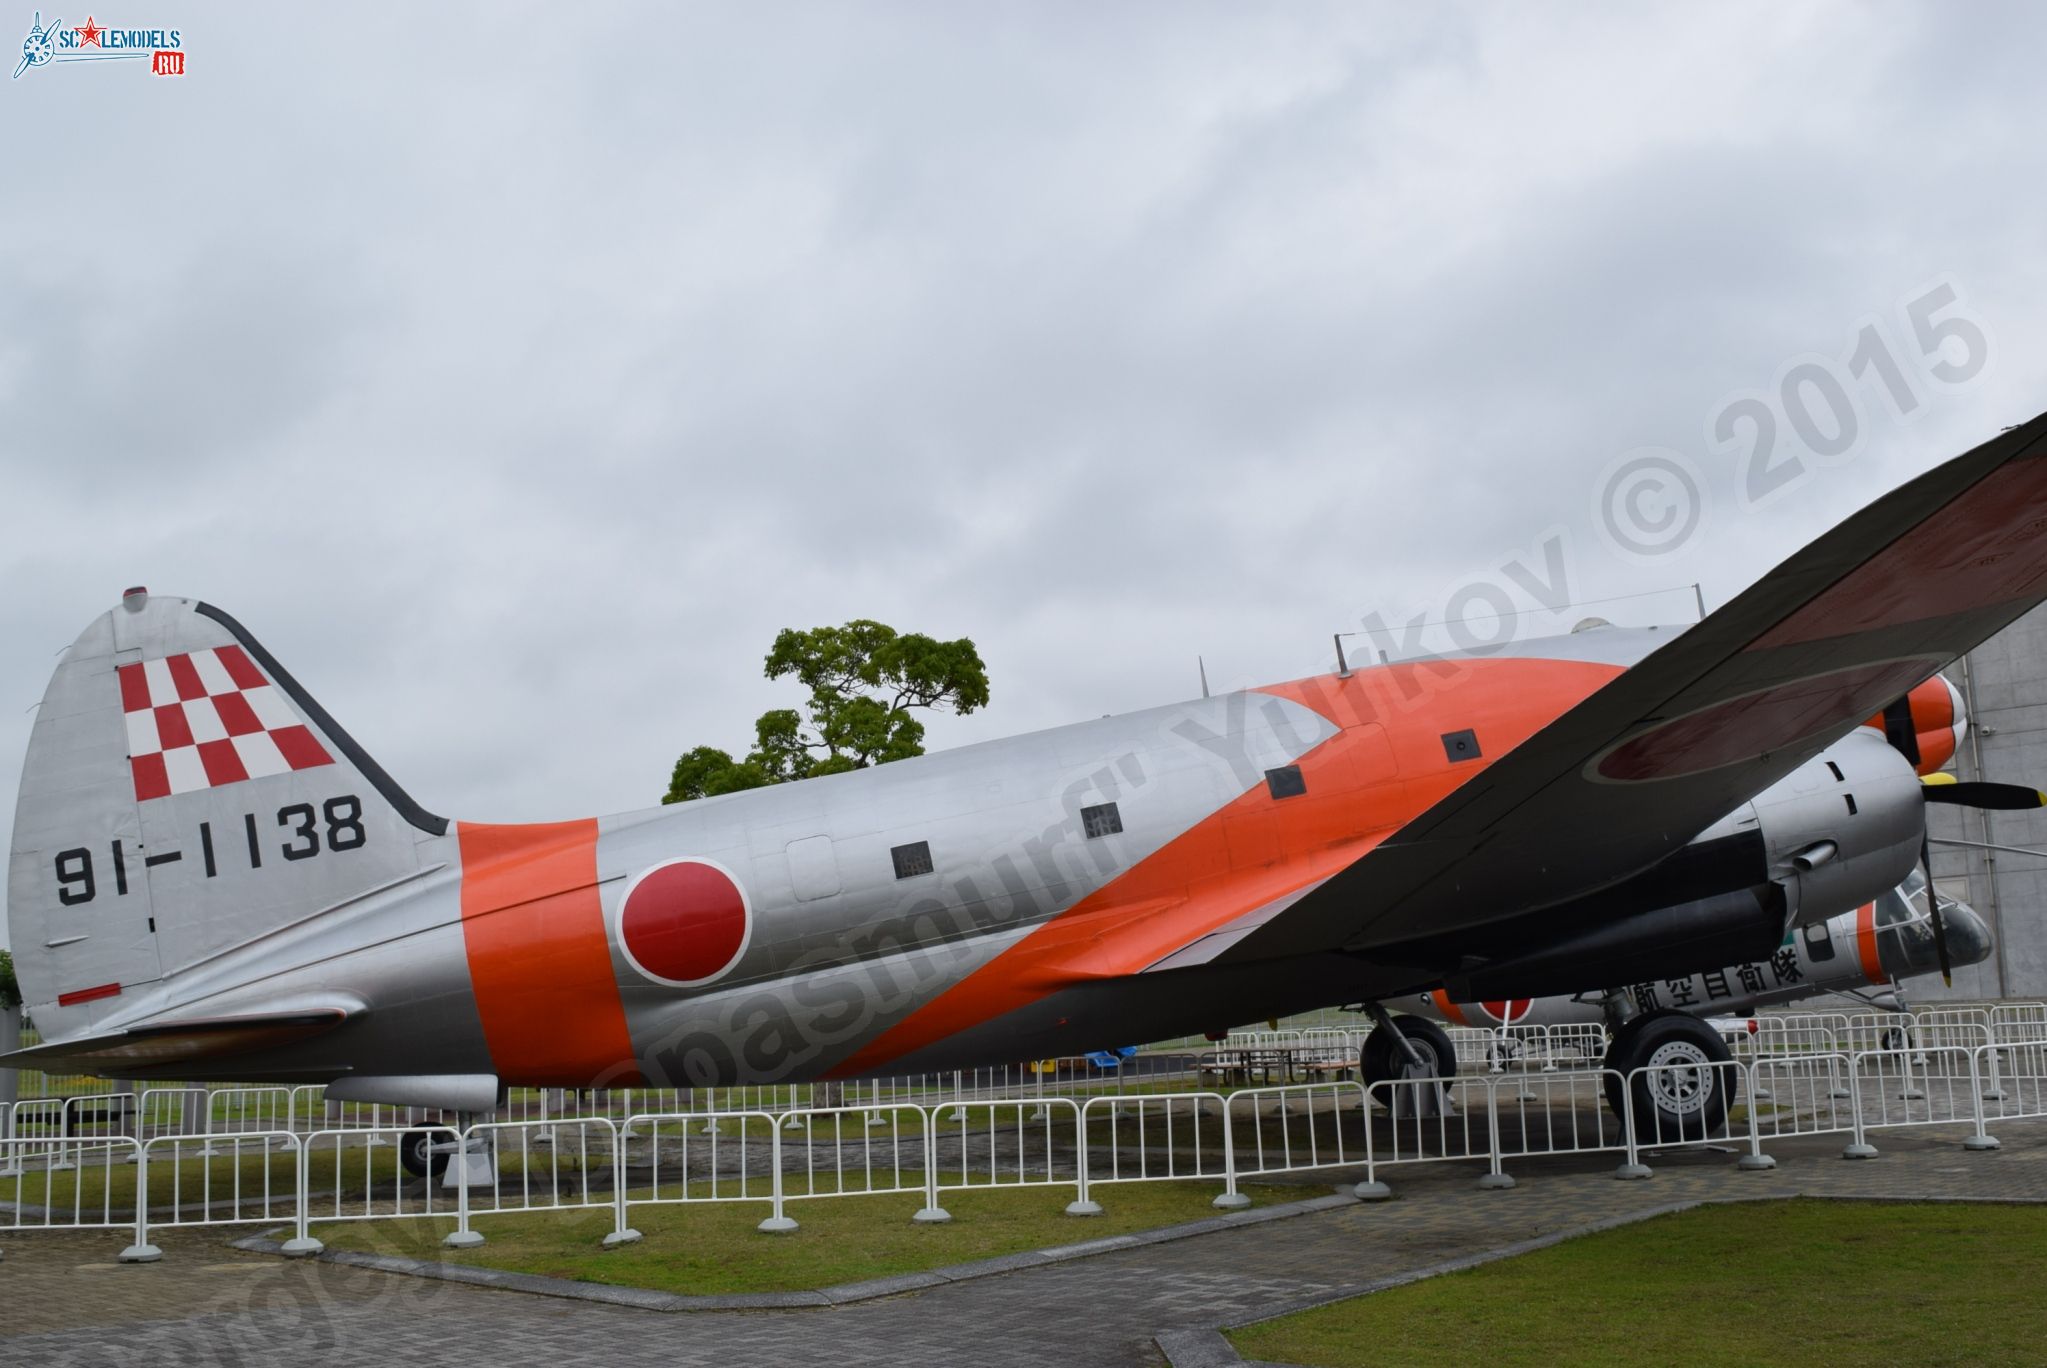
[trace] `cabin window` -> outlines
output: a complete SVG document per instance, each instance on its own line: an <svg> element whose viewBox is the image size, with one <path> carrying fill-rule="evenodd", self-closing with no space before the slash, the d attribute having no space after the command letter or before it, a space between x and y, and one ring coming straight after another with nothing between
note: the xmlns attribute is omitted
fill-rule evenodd
<svg viewBox="0 0 2047 1368"><path fill-rule="evenodd" d="M1117 804L1113 802L1083 808L1080 813L1086 838L1097 838L1120 833L1123 829Z"/></svg>
<svg viewBox="0 0 2047 1368"><path fill-rule="evenodd" d="M1810 923L1805 929L1805 944L1808 955L1814 961L1831 960L1836 952L1828 923Z"/></svg>
<svg viewBox="0 0 2047 1368"><path fill-rule="evenodd" d="M1265 771L1265 777L1270 795L1275 799L1283 799L1303 795L1306 791L1305 780L1298 765L1288 765Z"/></svg>
<svg viewBox="0 0 2047 1368"><path fill-rule="evenodd" d="M934 867L928 842L920 841L891 848L891 852L896 879L900 880L933 873Z"/></svg>
<svg viewBox="0 0 2047 1368"><path fill-rule="evenodd" d="M1481 753L1474 730L1469 729L1443 734L1441 738L1448 760L1454 763L1479 758Z"/></svg>

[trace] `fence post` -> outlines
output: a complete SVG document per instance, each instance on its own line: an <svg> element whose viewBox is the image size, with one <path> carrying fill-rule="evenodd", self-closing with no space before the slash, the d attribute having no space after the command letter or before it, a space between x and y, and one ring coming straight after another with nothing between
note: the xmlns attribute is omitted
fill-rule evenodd
<svg viewBox="0 0 2047 1368"><path fill-rule="evenodd" d="M1988 1095L1982 1088L1977 1059L1978 1051L1970 1051L1968 1055L1970 1065L1973 1118L1975 1122L1975 1132L1962 1141L1965 1151L1978 1152L1994 1151L2001 1147L2000 1142L1985 1131L1984 1101ZM1994 1044L1983 1048L1992 1051L1993 1055L1996 1048Z"/></svg>
<svg viewBox="0 0 2047 1368"><path fill-rule="evenodd" d="M306 1140L294 1138L297 1149L294 1168L295 1198L294 1235L280 1246L280 1252L287 1257L300 1258L318 1254L324 1247L323 1242L309 1235L310 1180L310 1151Z"/></svg>
<svg viewBox="0 0 2047 1368"><path fill-rule="evenodd" d="M1370 1201L1388 1200L1392 1195L1390 1187L1376 1177L1375 1145L1373 1121L1370 1109L1369 1089L1360 1082L1359 1087L1362 1098L1360 1109L1365 1137L1367 1178L1354 1186L1353 1193L1359 1200Z"/></svg>
<svg viewBox="0 0 2047 1368"><path fill-rule="evenodd" d="M949 1222L952 1216L939 1204L938 1187L938 1161L936 1145L937 1117L941 1107L935 1106L930 1108L918 1107L924 1122L923 1131L925 1155L925 1206L913 1215L913 1221L922 1224L936 1224ZM964 1115L963 1108L958 1113Z"/></svg>
<svg viewBox="0 0 2047 1368"><path fill-rule="evenodd" d="M1088 1108L1095 1099L1086 1099L1078 1109L1077 1132L1078 1139L1076 1160L1077 1180L1077 1198L1064 1209L1066 1215L1083 1217L1101 1215L1104 1208L1089 1196L1089 1160L1090 1154L1087 1136Z"/></svg>
<svg viewBox="0 0 2047 1368"><path fill-rule="evenodd" d="M213 1132L213 1104L216 1094L210 1086L204 1090L204 1116L200 1133L204 1138L202 1146L195 1158L208 1159L218 1156L219 1151L215 1149L212 1142Z"/></svg>
<svg viewBox="0 0 2047 1368"><path fill-rule="evenodd" d="M1600 1072L1615 1072L1621 1081L1622 1113L1625 1153L1624 1162L1615 1170L1614 1177L1619 1180L1644 1180L1653 1177L1653 1170L1641 1161L1634 1118L1634 1100L1630 1077L1610 1070Z"/></svg>
<svg viewBox="0 0 2047 1368"><path fill-rule="evenodd" d="M631 1121L629 1116L622 1124L614 1124L603 1117L612 1137L614 1200L614 1228L603 1237L602 1246L606 1248L637 1242L642 1238L641 1232L628 1226L627 1169L627 1152ZM653 1141L658 1146L658 1122ZM587 1126L590 1119L586 1118L580 1123Z"/></svg>
<svg viewBox="0 0 2047 1368"><path fill-rule="evenodd" d="M1854 1093L1851 1087L1843 1086L1839 1071L1839 1060L1846 1057L1835 1031L1829 1028L1828 1037L1831 1048L1828 1061L1829 1079L1829 1100L1848 1099L1854 1097Z"/></svg>
<svg viewBox="0 0 2047 1368"><path fill-rule="evenodd" d="M1843 1149L1843 1159L1868 1159L1877 1157L1879 1151L1867 1141L1864 1127L1860 1075L1862 1052L1849 1055L1848 1066L1853 1124L1851 1143Z"/></svg>
<svg viewBox="0 0 2047 1368"><path fill-rule="evenodd" d="M73 1148L67 1143L72 1137L72 1118L74 1110L71 1104L73 1099L61 1096L57 1101L57 1142L55 1150L56 1160L45 1165L45 1171L51 1173L72 1171L80 1167L72 1159Z"/></svg>
<svg viewBox="0 0 2047 1368"><path fill-rule="evenodd" d="M1503 1171L1496 1098L1499 1079L1490 1077L1486 1081L1488 1130L1489 1134L1489 1171L1478 1180L1477 1187L1483 1190L1507 1190L1517 1186L1515 1179Z"/></svg>
<svg viewBox="0 0 2047 1368"><path fill-rule="evenodd" d="M133 1243L121 1251L117 1257L120 1263L149 1263L159 1261L162 1256L161 1249L148 1242L148 1219L149 1195L146 1146L140 1141L133 1141L136 1147L136 1168L135 1223ZM109 1145L108 1156L109 1182L111 1181L112 1151Z"/></svg>
<svg viewBox="0 0 2047 1368"><path fill-rule="evenodd" d="M1220 1102L1225 1170L1225 1191L1214 1199L1211 1206L1221 1209L1237 1209L1247 1207L1251 1204L1247 1196L1238 1191L1233 1138L1233 1113L1228 1098ZM1258 1123L1255 1101L1250 1110L1254 1128ZM1282 1119L1282 1128L1287 1124Z"/></svg>
<svg viewBox="0 0 2047 1368"><path fill-rule="evenodd" d="M1926 1062L1930 1078L1930 1062L1923 1053L1915 1047L1900 1058L1904 1067L1900 1090L1898 1094L1899 1100L1922 1100L1926 1098L1927 1093L1918 1086L1914 1071L1914 1054L1919 1054L1922 1061Z"/></svg>
<svg viewBox="0 0 2047 1368"><path fill-rule="evenodd" d="M1736 1168L1741 1171L1767 1171L1777 1167L1774 1158L1761 1152L1757 1099L1765 1095L1756 1087L1755 1076L1763 1061L1759 1058L1751 1061L1748 1067L1748 1113L1750 1152L1737 1160Z"/></svg>
<svg viewBox="0 0 2047 1368"><path fill-rule="evenodd" d="M2007 1096L2002 1088L1999 1070L1998 1043L1994 1029L1990 1035L1990 1044L1986 1047L1989 1066L1987 1085L1982 1091L1981 1095L1984 1100L2003 1101Z"/></svg>
<svg viewBox="0 0 2047 1368"><path fill-rule="evenodd" d="M768 1120L768 1218L752 1229L764 1235L785 1235L796 1228L796 1223L782 1212L782 1119L773 1112L763 1112ZM743 1115L739 1120L739 1132L744 1136L747 1119ZM923 1222L923 1212L917 1212L917 1219Z"/></svg>
<svg viewBox="0 0 2047 1368"><path fill-rule="evenodd" d="M485 1243L484 1236L470 1228L468 1149L474 1128L473 1124L468 1130L456 1132L455 1152L450 1162L461 1169L456 1178L458 1228L442 1239L443 1246L450 1248L472 1248Z"/></svg>

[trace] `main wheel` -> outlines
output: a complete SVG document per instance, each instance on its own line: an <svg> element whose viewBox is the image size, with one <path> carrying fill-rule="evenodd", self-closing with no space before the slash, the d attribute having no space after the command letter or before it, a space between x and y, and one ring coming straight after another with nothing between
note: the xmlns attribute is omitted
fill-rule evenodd
<svg viewBox="0 0 2047 1368"><path fill-rule="evenodd" d="M1727 1045L1711 1024L1680 1012L1662 1011L1641 1016L1621 1027L1608 1051L1605 1068L1615 1072L1605 1079L1609 1104L1617 1115L1624 1115L1621 1091L1623 1077L1631 1096L1637 1142L1697 1140L1721 1132L1739 1075Z"/></svg>
<svg viewBox="0 0 2047 1368"><path fill-rule="evenodd" d="M407 1130L399 1141L398 1156L403 1167L416 1178L428 1176L439 1178L452 1160L452 1151L435 1149L437 1132L424 1129Z"/></svg>
<svg viewBox="0 0 2047 1368"><path fill-rule="evenodd" d="M1448 1035L1436 1024L1423 1018L1403 1015L1390 1018L1394 1027L1411 1042L1422 1060L1422 1068L1417 1073L1390 1032L1375 1030L1366 1039L1361 1050L1360 1073L1367 1088L1380 1081L1404 1077L1454 1077L1458 1071L1455 1049Z"/></svg>

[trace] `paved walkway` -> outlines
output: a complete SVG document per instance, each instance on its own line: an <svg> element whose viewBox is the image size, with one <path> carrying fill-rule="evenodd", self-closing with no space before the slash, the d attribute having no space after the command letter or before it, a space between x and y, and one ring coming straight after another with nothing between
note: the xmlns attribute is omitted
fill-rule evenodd
<svg viewBox="0 0 2047 1368"><path fill-rule="evenodd" d="M319 1363L334 1368L380 1368L474 1352L498 1365L704 1364L730 1368L794 1363L1161 1364L1152 1336L1174 1328L1215 1326L1489 1249L1691 1200L1798 1195L2047 1199L2047 1121L2001 1123L2002 1151L1970 1155L1959 1147L1967 1127L1881 1133L1879 1160L1841 1161L1842 1136L1810 1139L1773 1148L1781 1167L1765 1174L1735 1172L1732 1154L1692 1152L1657 1160L1649 1182L1615 1182L1611 1155L1523 1162L1511 1168L1521 1186L1501 1193L1473 1189L1480 1166L1460 1162L1386 1171L1399 1201L1352 1206L834 1309L740 1313L661 1314L241 1253L224 1246L243 1231L161 1232L162 1264L122 1268L111 1261L123 1240L110 1234L0 1234L0 1365Z"/></svg>

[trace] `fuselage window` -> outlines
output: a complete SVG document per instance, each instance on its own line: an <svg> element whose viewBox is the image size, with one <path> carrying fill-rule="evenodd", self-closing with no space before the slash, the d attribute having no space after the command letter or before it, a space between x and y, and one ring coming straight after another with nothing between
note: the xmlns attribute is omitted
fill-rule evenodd
<svg viewBox="0 0 2047 1368"><path fill-rule="evenodd" d="M1305 780L1298 765L1288 765L1266 771L1265 776L1270 795L1275 799L1283 799L1306 794Z"/></svg>
<svg viewBox="0 0 2047 1368"><path fill-rule="evenodd" d="M932 873L934 868L928 842L921 841L895 847L891 851L896 879L900 880Z"/></svg>
<svg viewBox="0 0 2047 1368"><path fill-rule="evenodd" d="M1123 832L1117 804L1112 802L1081 809L1081 816L1085 837L1096 838Z"/></svg>
<svg viewBox="0 0 2047 1368"><path fill-rule="evenodd" d="M1809 957L1815 961L1829 960L1834 957L1835 949L1829 927L1826 923L1812 923L1805 928L1805 945Z"/></svg>

